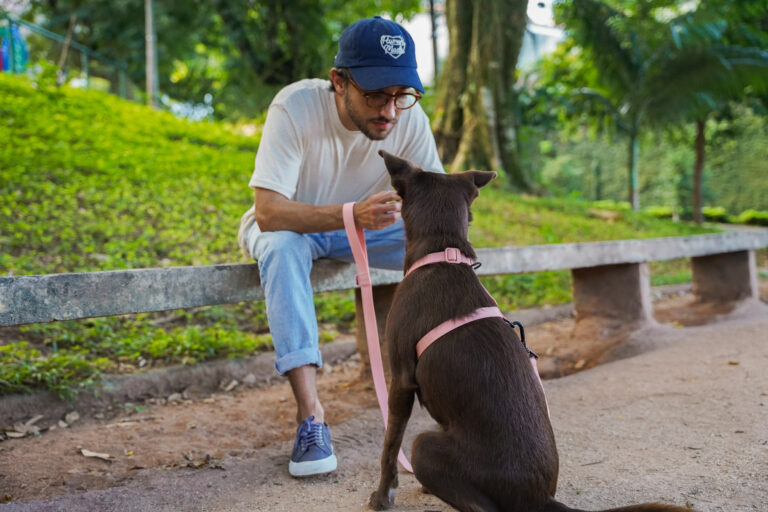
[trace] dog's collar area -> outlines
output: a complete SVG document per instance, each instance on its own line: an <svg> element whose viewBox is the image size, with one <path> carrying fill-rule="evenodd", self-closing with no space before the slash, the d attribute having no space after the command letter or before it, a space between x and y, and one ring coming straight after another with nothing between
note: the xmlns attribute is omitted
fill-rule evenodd
<svg viewBox="0 0 768 512"><path fill-rule="evenodd" d="M417 260L409 269L406 274L406 276L413 272L415 270L423 266L435 263L465 264L476 268L480 265L472 259L464 255L458 248L448 247L444 251L427 254L427 255Z"/></svg>

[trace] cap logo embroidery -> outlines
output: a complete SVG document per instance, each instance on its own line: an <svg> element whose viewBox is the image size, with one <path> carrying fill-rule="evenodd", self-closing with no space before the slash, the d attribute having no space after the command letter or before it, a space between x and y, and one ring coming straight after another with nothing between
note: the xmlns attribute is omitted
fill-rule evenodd
<svg viewBox="0 0 768 512"><path fill-rule="evenodd" d="M382 35L380 39L380 43L385 53L395 59L397 59L406 52L406 44L404 38L399 35L391 36L393 35Z"/></svg>

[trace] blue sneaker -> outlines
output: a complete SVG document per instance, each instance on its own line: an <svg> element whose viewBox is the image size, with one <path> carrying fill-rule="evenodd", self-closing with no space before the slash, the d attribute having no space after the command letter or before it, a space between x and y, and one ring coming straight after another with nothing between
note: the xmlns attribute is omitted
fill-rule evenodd
<svg viewBox="0 0 768 512"><path fill-rule="evenodd" d="M315 416L311 416L302 422L297 431L297 435L289 465L289 473L295 477L315 475L331 472L337 468L337 459L333 451L332 443L328 425L324 423L313 422Z"/></svg>

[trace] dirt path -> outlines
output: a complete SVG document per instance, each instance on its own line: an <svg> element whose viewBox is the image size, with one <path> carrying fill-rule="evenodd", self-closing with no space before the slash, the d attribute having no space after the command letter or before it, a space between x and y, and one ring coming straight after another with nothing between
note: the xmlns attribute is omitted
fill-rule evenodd
<svg viewBox="0 0 768 512"><path fill-rule="evenodd" d="M294 432L294 412L287 383L281 381L266 388L237 390L194 400L130 407L125 411L104 411L104 417L85 417L68 428L59 428L38 436L0 442L0 498L13 501L0 507L0 511L92 511L122 510L292 511L311 507L316 511L362 510L378 478L378 459L383 429L371 387L358 379L359 361L352 359L321 373L320 385L340 462L339 470L329 475L296 481L287 474L287 460ZM762 305L707 325L683 328L666 325L635 334L629 343L653 351L545 382L561 458L558 499L572 506L596 508L653 500L693 505L702 512L768 511L768 307ZM570 319L546 323L529 331L535 349L554 359L561 353L560 371L591 366L589 350L575 348L568 336ZM432 496L422 494L414 477L402 474L395 511L438 511L453 510ZM434 424L419 410L408 429L408 438ZM112 461L83 457L81 449L110 454ZM668 301L666 315L681 306Z"/></svg>

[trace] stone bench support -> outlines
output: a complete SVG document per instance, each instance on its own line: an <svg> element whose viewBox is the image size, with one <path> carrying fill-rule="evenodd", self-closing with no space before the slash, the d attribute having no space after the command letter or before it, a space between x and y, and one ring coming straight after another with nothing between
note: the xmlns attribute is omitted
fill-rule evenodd
<svg viewBox="0 0 768 512"><path fill-rule="evenodd" d="M720 303L759 298L755 254L754 250L749 250L709 255L692 258L693 292L699 301Z"/></svg>
<svg viewBox="0 0 768 512"><path fill-rule="evenodd" d="M639 325L653 322L650 287L650 274L647 262L626 264L606 265L572 269L573 285L573 303L577 324L587 319L599 319L618 327L635 327Z"/></svg>

